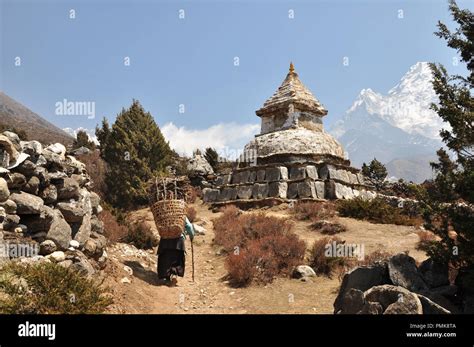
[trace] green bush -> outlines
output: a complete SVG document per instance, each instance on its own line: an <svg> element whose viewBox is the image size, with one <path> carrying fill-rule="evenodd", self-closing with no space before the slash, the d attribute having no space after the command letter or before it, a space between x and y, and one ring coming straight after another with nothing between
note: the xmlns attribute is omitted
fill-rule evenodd
<svg viewBox="0 0 474 347"><path fill-rule="evenodd" d="M392 206L383 199L379 197L370 200L357 197L349 200L340 200L337 204L337 209L340 215L344 217L351 217L357 219L366 220L377 223L385 224L408 225L416 225L420 222L415 218L403 214L401 209Z"/></svg>
<svg viewBox="0 0 474 347"><path fill-rule="evenodd" d="M92 279L87 278L74 271L52 263L29 264L10 263L0 268L0 313L7 314L95 314L102 313L113 302L107 288L103 288L101 284Z"/></svg>

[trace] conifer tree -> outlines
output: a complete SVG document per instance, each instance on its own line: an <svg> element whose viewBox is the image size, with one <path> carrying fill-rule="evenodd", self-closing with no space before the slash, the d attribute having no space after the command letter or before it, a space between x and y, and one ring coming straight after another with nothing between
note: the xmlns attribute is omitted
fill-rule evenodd
<svg viewBox="0 0 474 347"><path fill-rule="evenodd" d="M115 123L109 128L107 121L103 120L102 127L96 132L101 145L101 155L108 165L109 169L105 179L107 187L109 201L116 207L125 208L147 204L146 182L155 175L165 171L166 166L170 164L173 153L150 113L145 111L138 101L134 100L131 106L127 109L123 109L116 119Z"/></svg>

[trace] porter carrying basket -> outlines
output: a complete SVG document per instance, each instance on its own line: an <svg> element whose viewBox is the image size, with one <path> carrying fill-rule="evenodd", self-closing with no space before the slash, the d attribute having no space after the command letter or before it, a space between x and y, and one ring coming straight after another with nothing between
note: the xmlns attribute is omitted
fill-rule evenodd
<svg viewBox="0 0 474 347"><path fill-rule="evenodd" d="M155 181L156 189L156 200L151 201L150 208L154 217L155 223L161 238L166 239L179 238L183 232L185 225L186 212L187 206L184 199L175 199L178 195L175 188L175 194L171 194L171 198L168 197L166 186L165 183L163 191L159 189L158 179Z"/></svg>

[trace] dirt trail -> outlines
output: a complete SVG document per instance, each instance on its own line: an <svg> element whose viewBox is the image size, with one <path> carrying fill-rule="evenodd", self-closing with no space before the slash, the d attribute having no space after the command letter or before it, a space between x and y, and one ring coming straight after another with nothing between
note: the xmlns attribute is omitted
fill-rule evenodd
<svg viewBox="0 0 474 347"><path fill-rule="evenodd" d="M225 280L226 271L224 265L225 256L219 255L219 249L211 243L214 236L212 220L218 217L220 213L213 213L200 202L194 205L200 222L207 230L206 235L197 235L194 240L195 266L195 282L192 281L190 241L186 241L187 253L185 278L178 278L178 285L174 287L160 286L157 282L155 253L138 250L128 245L118 244L108 249L108 254L111 261L106 271L106 279L105 284L111 286L116 302L110 309L111 313L271 313L332 313L334 300L340 283L337 278L330 279L321 275L306 282L287 278L280 278L265 286L253 284L246 288L232 288ZM418 239L414 228L390 225L379 225L347 218L338 218L339 222L345 224L349 230L341 235L348 243L366 243L366 254L377 249L387 250L392 253L409 250L411 255L419 261L423 260L426 256L414 248ZM295 232L310 246L315 239L322 237L320 233L310 230L306 222L295 222ZM134 218L152 223L153 218L148 208L134 212ZM270 214L288 217L288 211L281 207L266 211ZM129 266L134 272L131 276L123 267ZM131 283L121 282L126 277Z"/></svg>

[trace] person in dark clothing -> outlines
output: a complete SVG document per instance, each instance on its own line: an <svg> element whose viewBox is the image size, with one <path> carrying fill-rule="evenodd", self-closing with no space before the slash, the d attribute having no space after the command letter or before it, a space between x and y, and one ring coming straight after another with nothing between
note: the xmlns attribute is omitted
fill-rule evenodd
<svg viewBox="0 0 474 347"><path fill-rule="evenodd" d="M178 276L183 277L185 272L185 241L187 234L192 242L195 234L192 223L191 223L186 216L185 223L185 227L181 236L173 239L161 239L158 248L158 265L157 267L158 277L161 283L166 284L176 284L176 280L174 276Z"/></svg>

